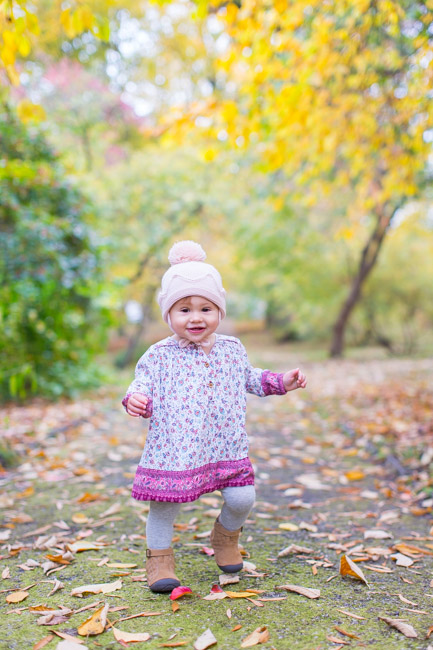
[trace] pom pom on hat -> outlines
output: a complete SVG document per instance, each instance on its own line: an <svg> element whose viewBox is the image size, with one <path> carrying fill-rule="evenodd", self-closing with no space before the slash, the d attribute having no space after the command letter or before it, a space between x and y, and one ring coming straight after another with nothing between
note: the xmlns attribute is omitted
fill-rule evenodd
<svg viewBox="0 0 433 650"><path fill-rule="evenodd" d="M185 241L178 242L173 245L169 252L168 257L171 266L182 263L195 261L196 262L203 262L206 258L206 254L200 244L190 240L183 240Z"/></svg>

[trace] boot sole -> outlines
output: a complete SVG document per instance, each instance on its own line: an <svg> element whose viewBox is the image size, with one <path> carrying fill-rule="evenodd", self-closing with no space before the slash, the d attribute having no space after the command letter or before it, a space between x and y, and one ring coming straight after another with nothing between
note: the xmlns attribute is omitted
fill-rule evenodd
<svg viewBox="0 0 433 650"><path fill-rule="evenodd" d="M167 593L172 591L176 587L180 586L180 581L168 578L159 580L151 585L148 586L152 592L159 593Z"/></svg>
<svg viewBox="0 0 433 650"><path fill-rule="evenodd" d="M241 564L231 565L224 565L226 566L217 565L223 572L228 573L235 573L241 571L243 567L243 563L239 563Z"/></svg>

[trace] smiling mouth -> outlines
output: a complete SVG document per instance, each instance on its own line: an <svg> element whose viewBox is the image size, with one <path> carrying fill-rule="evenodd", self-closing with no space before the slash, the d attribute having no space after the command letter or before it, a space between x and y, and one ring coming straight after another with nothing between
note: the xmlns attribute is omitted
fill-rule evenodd
<svg viewBox="0 0 433 650"><path fill-rule="evenodd" d="M205 328L206 327L195 327L193 328L188 328L188 331L194 333L202 332Z"/></svg>

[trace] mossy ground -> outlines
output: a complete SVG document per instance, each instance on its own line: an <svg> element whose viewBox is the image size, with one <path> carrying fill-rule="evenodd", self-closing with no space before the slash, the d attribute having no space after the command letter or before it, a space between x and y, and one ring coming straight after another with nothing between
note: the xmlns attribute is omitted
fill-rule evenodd
<svg viewBox="0 0 433 650"><path fill-rule="evenodd" d="M168 596L152 594L145 581L131 580L144 574L146 504L133 501L128 493L143 440L142 424L126 418L116 407L117 396L106 397L84 424L45 438L38 437L20 468L6 472L2 478L4 522L0 532L11 531L10 538L1 543L0 572L9 567L11 577L0 581L1 590L20 588L36 583L26 600L15 605L5 603L6 591L0 594L0 649L29 650L53 628L73 635L92 610L72 615L66 622L53 626L37 626L37 615L27 609L38 604L76 608L99 601L127 609L108 613L112 624L122 617L145 611L163 612L160 616L136 618L117 624L124 631L150 633L151 640L130 647L154 649L169 641L185 641L187 649L209 627L218 641L217 648L230 650L241 647L241 640L258 627L267 626L271 639L260 647L269 650L321 650L340 647L326 638L331 635L355 647L425 650L428 646L427 631L433 623L432 555L420 554L410 569L398 567L388 558L361 562L359 566L387 566L393 572L379 573L363 568L369 584L339 576L339 551L335 544L390 547L402 540L433 551L431 507L420 505L428 498L429 468L415 469L416 449L406 462L389 437L373 432L370 439L357 431L357 418L366 416L352 404L349 418L344 367L326 364L326 370L312 363L307 364L311 385L318 374L321 379L320 389L267 400L251 399L250 410L251 454L257 469L257 504L244 528L242 543L260 578L242 574L232 590L258 589L264 592L257 597L287 597L259 606L245 599L203 600L220 574L212 558L199 552L209 541L195 536L212 528L213 520L210 503L202 500L182 507L174 542L179 579L193 590L193 596L179 599L179 610L174 613ZM30 558L42 563L49 550L33 548L38 536L25 534L48 525L45 535L62 533L69 544L80 538L107 543L101 550L76 553L73 563L47 577L39 566L27 571L20 567ZM73 587L114 581L122 572L123 587L109 595L70 596ZM403 618L417 629L418 639L406 638L377 617ZM109 629L104 634L82 640L89 649L121 647ZM287 583L321 589L320 599L311 600L276 588ZM276 558L280 550L292 543L315 549L313 554ZM300 475L313 474L325 485L323 490L311 489L298 481ZM364 532L375 527L390 532L391 539L365 541ZM97 564L106 556L110 563L136 563L138 567L124 571ZM401 474L384 463L391 453L398 457L406 473ZM309 524L310 528L289 532L278 528L281 523ZM416 368L413 364L401 378L401 383L414 385ZM359 385L363 382L366 365L350 362L351 374L360 368ZM314 576L310 559L329 560L330 567L318 566ZM55 577L64 583L63 589L48 597ZM332 370L333 391L325 392L325 375ZM284 486L301 490L300 496L284 496ZM348 480L346 474L353 469L365 475L358 480ZM357 621L337 611L344 609L366 618ZM340 635L335 626L357 635L359 640ZM87 516L87 522L78 524L71 519L78 513ZM396 369L388 365L377 384ZM113 504L118 504L117 513L102 516ZM60 640L57 636L45 647L54 649ZM29 515L33 521L18 523L21 515ZM403 603L398 594L416 604Z"/></svg>

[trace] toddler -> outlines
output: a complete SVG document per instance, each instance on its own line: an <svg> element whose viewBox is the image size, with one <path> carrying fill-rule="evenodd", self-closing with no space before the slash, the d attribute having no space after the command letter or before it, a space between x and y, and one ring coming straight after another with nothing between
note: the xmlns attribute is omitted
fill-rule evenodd
<svg viewBox="0 0 433 650"><path fill-rule="evenodd" d="M281 394L306 386L306 378L299 369L278 373L251 367L243 344L236 338L215 333L220 321L226 315L225 292L219 272L211 265L204 262L207 256L199 244L187 240L174 245L169 252L170 267L163 276L158 300L163 318L175 334L151 346L138 361L134 380L129 387L123 403L128 415L151 419L144 450L136 472L132 492L134 499L150 501L150 507L146 530L147 543L146 562L148 585L153 592L168 592L180 584L176 576L172 542L174 521L182 503L196 501L202 494L220 490L224 502L211 534L210 543L214 550L216 563L223 572L239 572L244 564L238 547L239 534L255 500L254 473L248 454L248 442L245 426L246 392L262 396Z"/></svg>

